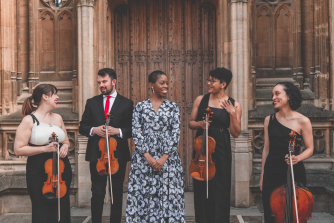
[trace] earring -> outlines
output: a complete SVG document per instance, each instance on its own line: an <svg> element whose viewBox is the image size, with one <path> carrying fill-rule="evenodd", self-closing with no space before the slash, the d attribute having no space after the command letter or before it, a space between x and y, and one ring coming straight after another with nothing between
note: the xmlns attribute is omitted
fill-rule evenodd
<svg viewBox="0 0 334 223"><path fill-rule="evenodd" d="M154 93L154 89L155 88L151 87L152 93Z"/></svg>

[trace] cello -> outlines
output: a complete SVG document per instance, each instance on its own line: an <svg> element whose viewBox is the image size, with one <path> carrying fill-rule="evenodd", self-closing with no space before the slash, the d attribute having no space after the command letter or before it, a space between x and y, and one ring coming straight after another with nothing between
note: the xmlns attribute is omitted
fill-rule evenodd
<svg viewBox="0 0 334 223"><path fill-rule="evenodd" d="M294 149L296 145L296 133L292 130L290 134L289 151L290 164L288 168L287 179L287 184L274 189L270 197L270 206L272 211L272 215L276 218L276 223L306 223L312 217L311 214L314 207L314 199L312 193L308 189L298 185L298 186L295 185L293 167L291 155L294 153Z"/></svg>
<svg viewBox="0 0 334 223"><path fill-rule="evenodd" d="M194 149L195 155L194 160L193 158L189 167L189 172L194 179L201 181L206 181L207 185L207 199L208 197L208 181L212 179L215 175L216 171L215 164L212 160L212 153L215 153L216 141L212 137L208 136L208 125L209 119L213 113L209 107L206 110L204 119L206 123L206 128L203 132L203 136L198 136L194 141Z"/></svg>
<svg viewBox="0 0 334 223"><path fill-rule="evenodd" d="M113 204L112 183L111 175L115 174L118 171L119 167L118 159L114 157L114 153L116 149L117 145L117 141L112 137L108 137L108 125L109 127L111 116L110 118L110 113L107 113L106 120L105 128L106 130L106 137L99 140L99 151L101 152L101 156L98 160L96 166L98 174L101 176L109 175L109 181L111 189L111 194L112 204Z"/></svg>
<svg viewBox="0 0 334 223"><path fill-rule="evenodd" d="M60 220L60 198L61 198L65 195L67 191L67 187L66 186L65 181L62 180L62 175L64 171L65 167L64 163L59 157L59 144L57 144L57 152L53 152L53 158L48 159L45 163L44 165L45 171L47 174L47 179L42 188L42 192L44 196L48 199L58 199L58 217L57 215L58 223ZM58 142L58 138L54 132L53 132L51 136L50 138L49 136L49 142Z"/></svg>

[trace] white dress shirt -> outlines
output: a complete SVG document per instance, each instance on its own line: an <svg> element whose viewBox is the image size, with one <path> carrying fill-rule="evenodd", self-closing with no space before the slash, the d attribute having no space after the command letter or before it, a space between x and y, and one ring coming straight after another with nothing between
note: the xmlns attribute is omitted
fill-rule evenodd
<svg viewBox="0 0 334 223"><path fill-rule="evenodd" d="M114 102L117 95L117 91L115 89L114 93L110 94L111 98L110 96L109 103L110 101L109 106L108 112L109 111L110 111L112 107ZM106 101L108 96L107 95L103 95L103 107L105 110ZM90 136L94 136L92 134L92 131L94 127L92 127L90 131ZM120 134L119 137L122 138L122 132L120 128L119 129Z"/></svg>

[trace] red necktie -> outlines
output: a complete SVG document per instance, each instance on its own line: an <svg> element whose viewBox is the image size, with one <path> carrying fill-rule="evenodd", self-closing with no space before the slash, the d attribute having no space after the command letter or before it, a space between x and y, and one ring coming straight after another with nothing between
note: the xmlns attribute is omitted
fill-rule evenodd
<svg viewBox="0 0 334 223"><path fill-rule="evenodd" d="M104 113L105 113L105 118L107 118L107 114L109 111L110 100L111 96L107 96L107 100L106 101Z"/></svg>

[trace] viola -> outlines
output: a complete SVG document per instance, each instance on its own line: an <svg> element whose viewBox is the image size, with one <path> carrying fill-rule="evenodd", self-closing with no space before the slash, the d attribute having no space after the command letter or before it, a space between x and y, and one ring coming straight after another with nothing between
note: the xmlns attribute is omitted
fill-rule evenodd
<svg viewBox="0 0 334 223"><path fill-rule="evenodd" d="M312 193L306 188L300 186L296 186L294 180L294 176L292 160L291 156L294 152L294 150L296 143L296 133L292 130L290 134L289 152L290 160L290 165L288 168L287 180L287 184L281 186L275 189L272 193L270 197L270 203L272 214L275 218L277 223L307 223L307 220L311 218L311 214L313 210L314 206L314 199Z"/></svg>
<svg viewBox="0 0 334 223"><path fill-rule="evenodd" d="M215 164L212 160L212 153L215 153L216 141L212 137L208 136L208 122L213 113L209 107L206 110L204 119L206 123L206 128L203 132L203 136L198 136L194 141L194 149L195 155L194 160L193 158L189 167L189 172L192 177L197 180L202 181L207 181L207 198L208 196L208 181L212 179L215 175L216 171Z"/></svg>
<svg viewBox="0 0 334 223"><path fill-rule="evenodd" d="M65 167L64 163L59 157L59 143L57 146L57 152L53 152L53 158L48 159L45 163L44 165L45 171L46 174L47 172L47 179L44 183L42 190L43 195L47 198L50 199L58 199L58 223L60 220L60 198L61 198L66 194L67 190L66 183L62 179L62 175L64 172ZM53 132L49 140L50 143L54 142L58 142L58 138L54 132Z"/></svg>
<svg viewBox="0 0 334 223"><path fill-rule="evenodd" d="M99 140L99 150L101 153L101 157L99 158L96 166L98 174L102 176L109 175L110 186L112 187L111 175L115 174L118 171L119 167L118 159L114 157L114 153L116 150L117 145L117 141L112 137L108 137L108 132L107 130L110 123L110 115L108 112L105 125L106 131L106 137ZM112 191L111 189L111 194L112 202L113 204L113 200Z"/></svg>

